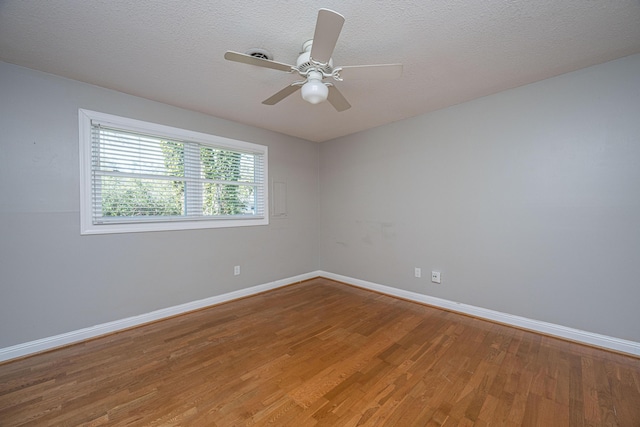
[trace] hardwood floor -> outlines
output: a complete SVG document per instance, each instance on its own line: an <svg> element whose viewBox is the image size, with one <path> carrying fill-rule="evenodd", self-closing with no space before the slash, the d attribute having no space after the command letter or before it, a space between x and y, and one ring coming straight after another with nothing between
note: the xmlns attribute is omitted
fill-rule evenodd
<svg viewBox="0 0 640 427"><path fill-rule="evenodd" d="M39 355L0 365L0 425L77 426L121 425L272 426L605 426L640 427L640 360L424 306L321 279L316 279Z"/></svg>

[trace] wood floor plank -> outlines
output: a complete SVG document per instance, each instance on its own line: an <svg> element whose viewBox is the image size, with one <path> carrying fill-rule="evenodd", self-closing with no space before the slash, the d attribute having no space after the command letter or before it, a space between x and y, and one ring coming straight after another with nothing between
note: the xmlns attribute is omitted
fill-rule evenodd
<svg viewBox="0 0 640 427"><path fill-rule="evenodd" d="M313 280L0 365L0 426L185 426L490 426L640 426L640 359L596 349L378 294L324 279Z"/></svg>

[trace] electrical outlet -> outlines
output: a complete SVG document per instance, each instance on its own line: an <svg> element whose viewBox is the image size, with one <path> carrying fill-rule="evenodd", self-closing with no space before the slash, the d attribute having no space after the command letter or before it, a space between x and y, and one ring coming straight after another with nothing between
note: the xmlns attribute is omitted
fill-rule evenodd
<svg viewBox="0 0 640 427"><path fill-rule="evenodd" d="M421 278L421 268L417 268L417 266L414 270L414 274L416 278Z"/></svg>
<svg viewBox="0 0 640 427"><path fill-rule="evenodd" d="M440 272L434 271L432 271L431 280L434 283L441 283L441 276Z"/></svg>
<svg viewBox="0 0 640 427"><path fill-rule="evenodd" d="M234 266L234 275L240 275L240 266L238 265L239 266Z"/></svg>

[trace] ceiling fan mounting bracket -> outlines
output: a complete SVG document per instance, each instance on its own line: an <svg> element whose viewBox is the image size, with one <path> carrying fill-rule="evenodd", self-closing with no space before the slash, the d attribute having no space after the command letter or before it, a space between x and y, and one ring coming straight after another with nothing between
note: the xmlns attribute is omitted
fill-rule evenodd
<svg viewBox="0 0 640 427"><path fill-rule="evenodd" d="M333 70L331 76L334 80L339 81L343 81L342 77L340 75L341 70L342 72L342 67L338 67L334 69Z"/></svg>
<svg viewBox="0 0 640 427"><path fill-rule="evenodd" d="M313 64L309 64L308 66L302 67L293 67L293 71L297 72L300 76L308 78L311 73L318 73L322 75L322 78L331 77L335 78L335 72L332 68L324 67L319 67Z"/></svg>

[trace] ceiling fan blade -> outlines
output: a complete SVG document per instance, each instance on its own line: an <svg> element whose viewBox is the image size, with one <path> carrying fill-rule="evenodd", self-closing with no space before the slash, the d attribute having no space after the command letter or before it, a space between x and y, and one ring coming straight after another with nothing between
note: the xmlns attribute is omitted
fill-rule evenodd
<svg viewBox="0 0 640 427"><path fill-rule="evenodd" d="M231 51L227 51L223 57L227 60L248 64L282 71L291 72L293 67L290 65L271 60L254 57L250 55L245 54Z"/></svg>
<svg viewBox="0 0 640 427"><path fill-rule="evenodd" d="M403 64L381 64L379 65L346 66L340 68L338 75L342 79L362 79L366 78L379 79L393 79L398 78L402 75L403 69Z"/></svg>
<svg viewBox="0 0 640 427"><path fill-rule="evenodd" d="M339 112L349 109L351 106L349 103L339 90L333 85L328 86L329 91L327 99L332 106Z"/></svg>
<svg viewBox="0 0 640 427"><path fill-rule="evenodd" d="M294 93L300 89L301 85L295 83L286 87L270 97L263 101L262 104L269 105L274 105Z"/></svg>
<svg viewBox="0 0 640 427"><path fill-rule="evenodd" d="M310 54L311 58L317 62L325 64L328 63L332 55L343 25L345 20L343 16L336 12L328 9L320 9L318 15Z"/></svg>

